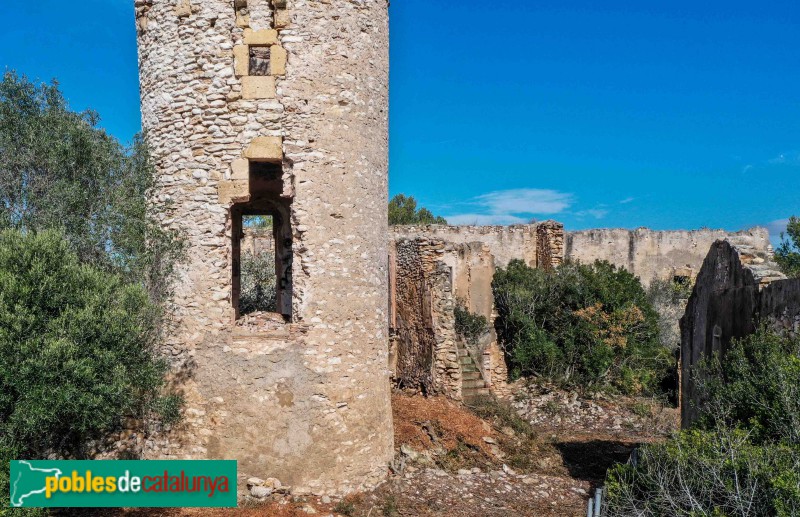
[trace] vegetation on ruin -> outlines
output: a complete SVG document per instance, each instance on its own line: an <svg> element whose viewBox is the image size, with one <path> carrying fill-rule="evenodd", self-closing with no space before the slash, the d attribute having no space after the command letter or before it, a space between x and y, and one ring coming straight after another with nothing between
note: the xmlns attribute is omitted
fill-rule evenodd
<svg viewBox="0 0 800 517"><path fill-rule="evenodd" d="M150 216L146 193L154 185L153 169L142 138L126 148L98 127L99 117L92 111L73 113L55 83L38 85L12 72L6 72L0 84L0 283L3 287L0 297L0 464L16 458L39 458L47 456L83 457L90 442L117 428L125 417L169 419L176 417L180 400L164 393L165 364L155 358L167 314L163 307L171 292L174 265L183 252L180 236L165 230ZM0 507L8 495L7 472L0 471Z"/></svg>
<svg viewBox="0 0 800 517"><path fill-rule="evenodd" d="M782 270L787 276L795 278L800 278L800 218L792 216L789 220L785 234L781 234L782 241L775 253L775 258Z"/></svg>
<svg viewBox="0 0 800 517"><path fill-rule="evenodd" d="M763 328L755 334L734 342L722 362L718 357L702 363L694 373L698 377L701 393L700 418L695 427L662 444L646 445L640 449L638 464L619 465L610 471L607 482L609 513L620 516L665 515L787 516L800 514L800 340L778 335Z"/></svg>
<svg viewBox="0 0 800 517"><path fill-rule="evenodd" d="M504 347L512 377L537 377L566 386L589 390L610 390L630 394L653 394L658 392L660 383L667 375L672 363L670 352L660 345L658 318L639 280L627 271L602 261L591 265L567 263L552 270L534 269L516 259L495 274L493 287L498 316L496 328L501 343Z"/></svg>
<svg viewBox="0 0 800 517"><path fill-rule="evenodd" d="M464 342L470 345L476 345L478 341L489 329L487 318L481 315L470 312L462 300L457 300L454 310L455 318L455 329L457 336L461 338Z"/></svg>
<svg viewBox="0 0 800 517"><path fill-rule="evenodd" d="M388 214L389 220L389 225L423 225L440 224L444 225L448 222L441 216L436 216L425 207L417 208L417 200L412 196L406 196L403 194L396 194L389 202Z"/></svg>

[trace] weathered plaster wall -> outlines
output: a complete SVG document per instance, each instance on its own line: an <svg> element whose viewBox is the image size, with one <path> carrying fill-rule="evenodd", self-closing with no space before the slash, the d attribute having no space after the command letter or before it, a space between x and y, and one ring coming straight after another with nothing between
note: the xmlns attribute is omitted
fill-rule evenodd
<svg viewBox="0 0 800 517"><path fill-rule="evenodd" d="M766 253L770 245L768 229L759 228L733 233L722 230L666 231L657 231L644 228L634 230L618 229L597 229L567 232L565 236L564 259L589 264L597 260L605 260L624 268L640 278L646 286L655 278L667 280L676 275L693 277L697 275L711 245L717 240L727 239L735 243L754 247Z"/></svg>
<svg viewBox="0 0 800 517"><path fill-rule="evenodd" d="M386 0L354 0L269 2L265 0L135 0L138 33L143 124L159 176L152 202L164 226L186 232L189 256L178 281L174 303L175 323L165 351L172 359L176 382L186 397L185 419L181 426L146 443L147 458L227 458L239 460L239 477L276 477L299 493L343 493L374 485L383 479L394 449L389 392L387 302L388 24ZM291 226L291 324L273 320L234 323L232 301L232 206L250 199L249 162L268 161L282 166L283 199L291 202L286 223ZM247 63L249 45L266 45L272 50L269 76L249 76Z"/></svg>
<svg viewBox="0 0 800 517"><path fill-rule="evenodd" d="M745 245L737 246L728 241L717 241L712 245L699 273L685 313L680 323L682 338L681 351L682 425L687 428L697 417L697 404L699 396L692 370L702 359L718 353L724 355L732 340L752 334L762 322L767 322L780 331L796 333L800 330L800 280L786 280L777 270L769 255L754 247Z"/></svg>

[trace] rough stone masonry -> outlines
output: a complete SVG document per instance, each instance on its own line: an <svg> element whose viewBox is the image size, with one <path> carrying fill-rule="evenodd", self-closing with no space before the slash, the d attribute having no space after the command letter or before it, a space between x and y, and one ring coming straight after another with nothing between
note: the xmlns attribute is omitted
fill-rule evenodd
<svg viewBox="0 0 800 517"><path fill-rule="evenodd" d="M384 478L393 449L388 361L387 266L388 74L388 11L387 0L135 0L143 123L159 177L151 201L164 226L184 232L189 247L174 297L174 322L165 351L172 360L175 382L187 399L182 425L147 442L146 458L238 459L241 488L248 477L278 478L295 493L341 494L375 485ZM238 318L239 258L241 253L242 217L253 213L273 216L278 280L279 313L258 320Z"/></svg>

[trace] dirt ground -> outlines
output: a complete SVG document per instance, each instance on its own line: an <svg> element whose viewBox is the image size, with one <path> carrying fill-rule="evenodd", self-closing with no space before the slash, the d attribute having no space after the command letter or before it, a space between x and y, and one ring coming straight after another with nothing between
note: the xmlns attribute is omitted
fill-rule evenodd
<svg viewBox="0 0 800 517"><path fill-rule="evenodd" d="M521 390L515 401L506 404L487 399L468 408L442 397L425 398L397 393L392 396L397 454L386 482L376 489L338 501L326 498L274 496L268 501L250 501L236 509L145 509L114 512L118 517L224 517L295 517L311 515L357 517L476 516L585 516L586 502L595 487L602 485L607 469L617 462L625 462L634 448L642 443L660 440L677 427L677 411L645 399L581 400L572 394ZM557 405L548 401L562 398L569 403L559 405L559 415L546 413ZM104 516L113 515L107 511L79 515Z"/></svg>

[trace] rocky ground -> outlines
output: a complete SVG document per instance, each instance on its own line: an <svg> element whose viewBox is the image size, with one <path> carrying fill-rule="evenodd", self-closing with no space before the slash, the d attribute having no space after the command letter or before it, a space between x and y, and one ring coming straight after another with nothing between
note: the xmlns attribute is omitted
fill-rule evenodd
<svg viewBox="0 0 800 517"><path fill-rule="evenodd" d="M513 401L505 404L487 400L468 408L443 398L427 398L397 394L393 396L396 442L398 453L387 482L372 491L340 500L310 497L295 497L276 491L262 498L251 497L242 507L232 510L185 509L181 510L133 510L121 513L127 516L236 516L293 517L309 515L358 517L473 516L585 516L587 499L596 487L602 485L606 470L616 462L625 462L638 444L662 439L678 427L678 411L647 399L595 397L590 399L549 387L518 385ZM266 494L261 482L250 488L254 495Z"/></svg>

